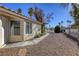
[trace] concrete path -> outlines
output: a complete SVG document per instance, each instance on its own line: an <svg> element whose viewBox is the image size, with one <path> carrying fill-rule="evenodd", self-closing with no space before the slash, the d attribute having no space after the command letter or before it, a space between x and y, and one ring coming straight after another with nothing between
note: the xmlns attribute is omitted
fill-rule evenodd
<svg viewBox="0 0 79 59"><path fill-rule="evenodd" d="M44 39L45 37L49 35L49 33L48 33L44 35L39 38L36 38L32 40L20 42L12 43L6 45L2 48L7 48L18 47L22 47L30 45L34 45L38 43Z"/></svg>
<svg viewBox="0 0 79 59"><path fill-rule="evenodd" d="M35 45L27 46L27 49L29 53L26 55L33 56L58 56L62 55L60 56L67 55L65 56L71 55L69 56L73 55L76 56L74 55L79 55L79 48L76 42L75 42L71 39L60 33L50 33L47 37L42 40L42 41Z"/></svg>

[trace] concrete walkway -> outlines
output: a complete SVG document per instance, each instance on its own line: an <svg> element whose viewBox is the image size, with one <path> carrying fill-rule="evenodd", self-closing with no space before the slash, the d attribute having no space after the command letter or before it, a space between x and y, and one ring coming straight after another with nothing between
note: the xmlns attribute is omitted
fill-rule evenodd
<svg viewBox="0 0 79 59"><path fill-rule="evenodd" d="M32 40L22 42L12 43L6 45L2 48L6 48L17 47L22 47L30 45L34 45L38 43L42 40L47 36L50 34L48 33L44 35L39 38L36 38Z"/></svg>
<svg viewBox="0 0 79 59"><path fill-rule="evenodd" d="M28 52L28 56L66 56L64 55L69 56L71 56L74 55L72 56L79 55L79 47L76 42L75 42L71 39L67 37L61 33L50 33L49 35L36 45L27 46L27 49L29 53Z"/></svg>

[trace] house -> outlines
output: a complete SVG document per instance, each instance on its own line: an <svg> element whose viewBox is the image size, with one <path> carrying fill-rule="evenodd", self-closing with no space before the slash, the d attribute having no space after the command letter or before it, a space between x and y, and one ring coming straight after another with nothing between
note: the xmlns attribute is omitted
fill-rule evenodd
<svg viewBox="0 0 79 59"><path fill-rule="evenodd" d="M75 33L75 36L78 32L78 26L76 24L72 24L71 26L66 28L66 33L69 34L73 34L74 35Z"/></svg>
<svg viewBox="0 0 79 59"><path fill-rule="evenodd" d="M32 39L34 36L41 33L41 23L36 21L34 21L31 19L21 14L15 13L17 12L12 11L7 8L5 8L2 6L0 6L0 46L1 46L9 42L16 42L28 40Z"/></svg>

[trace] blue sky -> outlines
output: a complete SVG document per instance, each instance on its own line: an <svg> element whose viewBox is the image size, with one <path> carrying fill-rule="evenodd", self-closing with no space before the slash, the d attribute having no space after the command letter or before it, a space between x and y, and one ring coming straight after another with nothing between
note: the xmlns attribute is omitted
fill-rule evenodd
<svg viewBox="0 0 79 59"><path fill-rule="evenodd" d="M59 4L54 3L46 4L47 3L40 4L42 3L38 4L40 3L35 4L31 3L22 3L24 4L20 3L13 3L15 4L11 3L3 3L5 4L0 4L1 5L2 5L15 11L19 8L21 8L23 10L23 14L27 16L28 16L28 8L37 6L39 8L43 9L44 13L47 14L51 12L53 12L53 20L52 18L50 22L47 26L51 25L49 26L54 27L57 25L59 25L57 24L61 21L65 22L63 24L64 26L68 26L68 23L65 21L70 20L71 20L73 24L74 21L72 17L70 16L69 12L71 8L71 6L68 7L70 8L64 8Z"/></svg>

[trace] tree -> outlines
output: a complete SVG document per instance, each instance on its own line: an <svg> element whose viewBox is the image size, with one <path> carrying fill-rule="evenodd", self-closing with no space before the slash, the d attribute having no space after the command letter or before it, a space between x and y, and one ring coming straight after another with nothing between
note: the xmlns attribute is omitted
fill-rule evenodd
<svg viewBox="0 0 79 59"><path fill-rule="evenodd" d="M46 24L50 22L50 19L53 19L52 15L54 14L52 12L47 14L46 16L44 12L42 9L35 7L35 10L34 15L37 21L41 22Z"/></svg>
<svg viewBox="0 0 79 59"><path fill-rule="evenodd" d="M63 21L61 21L57 24L61 27L63 23Z"/></svg>
<svg viewBox="0 0 79 59"><path fill-rule="evenodd" d="M36 20L37 21L41 23L41 31L42 33L45 32L45 25L49 23L51 18L54 18L52 17L53 13L51 13L46 16L45 15L44 11L41 9L36 7L34 8L30 8L28 9L28 13L32 19L33 14Z"/></svg>
<svg viewBox="0 0 79 59"><path fill-rule="evenodd" d="M28 13L30 17L31 19L34 13L34 9L33 8L29 8L28 11Z"/></svg>
<svg viewBox="0 0 79 59"><path fill-rule="evenodd" d="M61 24L63 24L63 21L61 21Z"/></svg>
<svg viewBox="0 0 79 59"><path fill-rule="evenodd" d="M34 15L37 21L42 23L41 30L42 33L46 32L45 31L45 25L49 23L49 22L52 17L52 13L47 15L46 17L45 14L43 10L39 8L36 7L34 8L35 12L34 10Z"/></svg>
<svg viewBox="0 0 79 59"><path fill-rule="evenodd" d="M21 8L18 8L17 12L18 14L22 14L22 12Z"/></svg>
<svg viewBox="0 0 79 59"><path fill-rule="evenodd" d="M79 30L79 4L75 3L70 3L72 4L65 3L67 4L62 4L60 5L65 5L65 7L68 7L70 4L72 6L72 10L70 11L70 15L74 18L75 24L74 24Z"/></svg>
<svg viewBox="0 0 79 59"><path fill-rule="evenodd" d="M43 10L36 7L34 9L34 15L36 19L36 21L41 22L39 23L43 23L41 25L41 33L44 33L45 32L45 28L44 19L44 15Z"/></svg>
<svg viewBox="0 0 79 59"><path fill-rule="evenodd" d="M54 30L55 33L60 33L60 30L61 32L60 26L56 26Z"/></svg>
<svg viewBox="0 0 79 59"><path fill-rule="evenodd" d="M71 3L72 9L70 12L70 14L73 18L75 22L74 24L75 28L79 30L79 4L75 3ZM66 7L70 5L69 4L67 5L66 6ZM69 20L68 23L70 23ZM64 3L64 5L65 5L65 4Z"/></svg>
<svg viewBox="0 0 79 59"><path fill-rule="evenodd" d="M74 26L75 25L79 30L79 8L78 4L71 4L73 5L72 8L71 12L70 13L73 18L74 18L75 22Z"/></svg>
<svg viewBox="0 0 79 59"><path fill-rule="evenodd" d="M71 24L71 21L69 20L67 20L67 23Z"/></svg>
<svg viewBox="0 0 79 59"><path fill-rule="evenodd" d="M37 21L41 22L41 23L45 22L43 21L44 19L44 15L45 17L43 10L39 8L35 7L34 15Z"/></svg>

